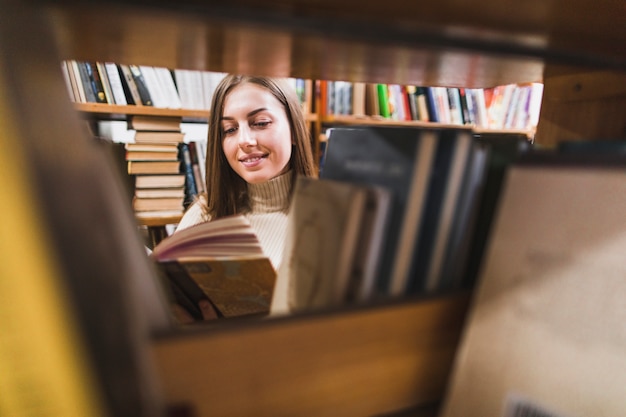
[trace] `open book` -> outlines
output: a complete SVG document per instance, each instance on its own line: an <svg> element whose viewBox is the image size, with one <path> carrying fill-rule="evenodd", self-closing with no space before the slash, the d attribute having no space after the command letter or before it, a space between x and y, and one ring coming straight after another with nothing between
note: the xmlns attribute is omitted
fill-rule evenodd
<svg viewBox="0 0 626 417"><path fill-rule="evenodd" d="M168 237L155 247L151 255L155 261L167 284L175 301L188 310L194 318L203 319L197 303L201 300L208 299L221 317L230 317L268 314L276 277L276 273L269 259L264 254L257 237L248 220L242 214L222 218L190 227Z"/></svg>

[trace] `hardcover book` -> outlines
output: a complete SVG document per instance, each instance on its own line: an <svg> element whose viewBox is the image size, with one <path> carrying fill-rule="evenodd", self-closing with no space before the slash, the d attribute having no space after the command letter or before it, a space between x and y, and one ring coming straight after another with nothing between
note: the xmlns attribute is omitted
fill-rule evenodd
<svg viewBox="0 0 626 417"><path fill-rule="evenodd" d="M154 249L151 255L164 278L174 300L189 311L191 315L197 319L203 319L198 307L199 300L208 300L213 306L220 317L227 318L268 314L276 278L276 273L269 259L264 255L257 237L248 220L243 215L234 215L199 224L177 232L161 241Z"/></svg>
<svg viewBox="0 0 626 417"><path fill-rule="evenodd" d="M623 259L626 248L626 190L624 158L600 158L593 160L587 155L553 155L548 158L528 154L508 170L479 280L442 409L441 417L472 417L521 415L578 416L618 416L624 413L624 387L626 383L626 334L624 301L626 297L626 264ZM504 412L511 409L527 410L518 414Z"/></svg>

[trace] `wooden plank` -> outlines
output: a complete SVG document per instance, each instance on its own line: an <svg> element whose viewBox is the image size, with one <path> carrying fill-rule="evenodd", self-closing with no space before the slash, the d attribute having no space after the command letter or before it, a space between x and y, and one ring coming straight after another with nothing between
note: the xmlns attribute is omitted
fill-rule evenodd
<svg viewBox="0 0 626 417"><path fill-rule="evenodd" d="M177 117L208 120L210 110L173 109L165 108L158 108L151 106L121 105L117 105L97 103L73 103L75 109L80 112L86 114L113 115L122 115L126 116L135 115L162 116L170 116Z"/></svg>
<svg viewBox="0 0 626 417"><path fill-rule="evenodd" d="M245 325L245 331L232 327L208 327L189 334L157 338L153 345L160 383L167 403L193 407L196 416L289 416L298 415L359 416L396 411L440 400L447 381L469 299L466 294L375 308L364 308L333 314L311 314L307 316L263 321Z"/></svg>

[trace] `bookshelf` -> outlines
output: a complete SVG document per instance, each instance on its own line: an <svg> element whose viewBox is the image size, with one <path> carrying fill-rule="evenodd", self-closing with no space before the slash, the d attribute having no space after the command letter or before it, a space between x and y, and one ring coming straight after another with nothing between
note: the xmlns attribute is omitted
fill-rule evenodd
<svg viewBox="0 0 626 417"><path fill-rule="evenodd" d="M496 0L481 0L481 7L448 0L433 3L375 2L288 1L259 4L245 0L226 3L186 1L154 1L73 2L67 1L19 5L7 2L21 19L1 30L14 34L27 32L33 50L4 55L2 70L10 72L19 88L6 89L14 100L6 100L28 135L49 131L50 120L70 120L69 127L55 121L57 143L76 144L65 132L80 134L60 74L47 74L44 80L52 85L50 98L43 100L27 81L41 78L26 70L32 62L49 63L50 68L61 59L94 59L182 68L267 74L308 78L476 87L545 80L544 103L535 141L550 147L562 139L601 136L624 137L626 59L621 4L609 1L599 8L593 0L531 2L517 5L513 14L510 5ZM268 321L255 326L244 324L200 330L182 335L167 333L151 339L143 327L130 339L150 339L149 349L132 350L138 356L155 360L144 369L163 390L165 404L194 408L201 417L215 410L256 410L255 415L368 415L390 413L439 402L462 327L467 297L447 297ZM117 243L137 240L123 231L132 228L131 211L122 209L122 199L95 191L109 190L116 177L87 175L77 189L77 208L94 209L96 218L107 219L96 225L79 209L70 217L58 197L65 195L73 174L84 172L94 153L82 145L66 165L58 164L67 154L34 141L20 145L37 175L30 191L41 192L48 211L39 234L54 239L61 252L53 251L71 282L96 270L95 282L140 276L150 277L152 273L127 261L134 254L139 258L138 245L84 245L97 232ZM56 56L42 47L50 35L31 16L41 11L48 20L59 52ZM598 94L563 94L569 87L583 93L590 84ZM2 47L14 53L19 47L3 36ZM27 255L15 249L2 255L8 259ZM96 335L90 338L90 346L109 343ZM124 253L125 262L113 266L109 261ZM26 23L33 31L19 30L18 22Z"/></svg>
<svg viewBox="0 0 626 417"><path fill-rule="evenodd" d="M185 121L202 122L206 123L209 115L209 111L203 110L177 109L159 108L150 106L120 105L96 103L73 103L74 108L85 117L103 118L126 118L133 115L152 116L169 116L180 117Z"/></svg>

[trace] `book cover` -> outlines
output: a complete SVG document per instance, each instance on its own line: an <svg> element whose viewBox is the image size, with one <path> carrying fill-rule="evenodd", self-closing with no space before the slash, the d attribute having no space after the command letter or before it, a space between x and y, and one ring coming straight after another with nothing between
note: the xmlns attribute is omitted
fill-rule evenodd
<svg viewBox="0 0 626 417"><path fill-rule="evenodd" d="M376 291L380 296L394 292L392 283L406 280L416 238L420 224L423 203L426 193L438 135L436 131L417 127L360 126L347 128L336 128L330 129L324 164L319 177L363 185L383 187L391 193L390 211L386 237L377 280Z"/></svg>
<svg viewBox="0 0 626 417"><path fill-rule="evenodd" d="M174 297L182 306L187 307L196 318L201 319L197 306L198 302L203 299L209 300L220 316L224 318L268 314L277 274L268 258L264 256L259 242L249 222L244 216L235 215L200 224L180 231L166 238L155 247L151 255L159 269L167 279Z"/></svg>
<svg viewBox="0 0 626 417"><path fill-rule="evenodd" d="M442 417L464 416L473 417L501 415L521 396L531 410L552 410L553 414L539 414L535 411L528 415L584 416L589 415L620 416L624 411L623 388L626 384L626 328L624 324L624 300L626 296L626 264L623 259L626 248L626 200L625 161L566 155L553 155L548 159L536 161L517 161L508 171L481 273L442 409ZM481 383L476 383L479 374Z"/></svg>

